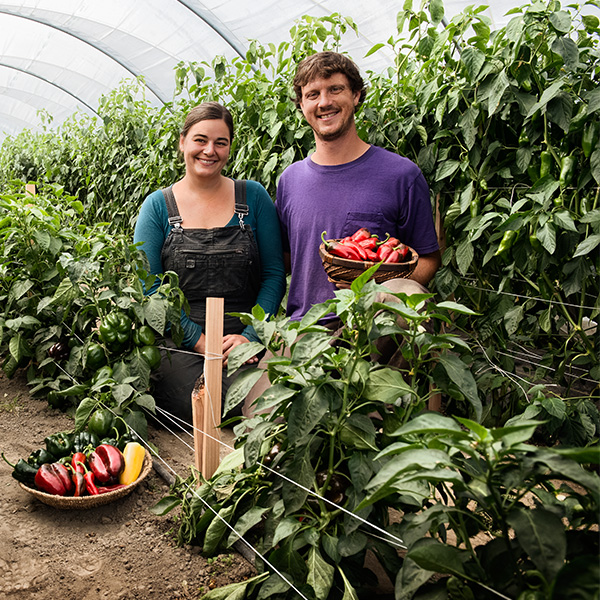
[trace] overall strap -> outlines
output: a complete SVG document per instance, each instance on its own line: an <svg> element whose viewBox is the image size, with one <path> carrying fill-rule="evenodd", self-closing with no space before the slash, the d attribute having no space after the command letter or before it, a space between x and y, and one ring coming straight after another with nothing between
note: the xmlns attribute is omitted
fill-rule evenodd
<svg viewBox="0 0 600 600"><path fill-rule="evenodd" d="M173 192L172 190L172 186L162 189L163 194L165 198L168 214L168 220L169 224L175 228L181 228L182 217L180 216Z"/></svg>
<svg viewBox="0 0 600 600"><path fill-rule="evenodd" d="M238 180L234 180L235 198L235 212L238 216L240 227L243 231L245 229L245 225L243 219L249 212L246 199L246 180Z"/></svg>

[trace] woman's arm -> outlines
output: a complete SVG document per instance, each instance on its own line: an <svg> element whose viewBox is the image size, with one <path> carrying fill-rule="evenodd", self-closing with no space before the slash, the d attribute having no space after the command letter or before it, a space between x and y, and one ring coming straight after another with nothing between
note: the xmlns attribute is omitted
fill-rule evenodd
<svg viewBox="0 0 600 600"><path fill-rule="evenodd" d="M159 189L147 197L141 207L134 231L134 243L141 243L141 247L148 259L150 273L156 275L162 275L163 269L161 254L164 243L171 228L168 222L168 214L163 193ZM202 332L201 326L194 322L182 310L181 323L184 333L183 346L190 349L195 349L200 339ZM150 289L144 290L145 295L150 295L156 292L160 284L157 279Z"/></svg>

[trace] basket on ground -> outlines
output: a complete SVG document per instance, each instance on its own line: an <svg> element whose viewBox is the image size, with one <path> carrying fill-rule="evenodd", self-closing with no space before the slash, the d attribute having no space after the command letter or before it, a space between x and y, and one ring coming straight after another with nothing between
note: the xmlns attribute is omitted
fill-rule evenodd
<svg viewBox="0 0 600 600"><path fill-rule="evenodd" d="M325 249L325 244L321 244L319 248L319 252L323 265L330 281L334 283L350 283L365 271L376 263L368 261L359 261L341 258L330 253ZM409 246L407 256L411 259L398 263L381 263L379 267L372 278L378 283L382 283L391 279L400 278L409 278L417 266L419 256L416 251ZM330 241L340 241L338 240L327 240Z"/></svg>
<svg viewBox="0 0 600 600"><path fill-rule="evenodd" d="M127 495L133 491L148 475L152 468L152 458L150 452L146 449L146 453L140 474L136 480L130 484L122 488L96 495L76 497L70 496L62 496L50 494L41 491L27 486L20 482L19 483L22 489L31 494L39 500L44 503L59 509L87 509L92 508L110 503Z"/></svg>

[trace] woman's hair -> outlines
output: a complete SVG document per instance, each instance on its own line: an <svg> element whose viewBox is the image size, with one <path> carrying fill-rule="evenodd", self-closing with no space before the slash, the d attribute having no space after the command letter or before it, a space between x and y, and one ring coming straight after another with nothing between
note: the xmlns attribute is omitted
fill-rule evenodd
<svg viewBox="0 0 600 600"><path fill-rule="evenodd" d="M223 120L229 129L230 137L231 142L234 136L234 129L232 116L228 109L217 102L212 101L205 102L193 108L187 115L181 132L181 136L186 137L192 127L199 122L206 120Z"/></svg>
<svg viewBox="0 0 600 600"><path fill-rule="evenodd" d="M306 85L311 81L318 78L322 78L327 79L336 73L341 73L346 76L350 84L351 89L353 93L360 92L359 102L356 108L364 101L366 94L366 88L358 68L354 62L346 56L339 53L328 51L317 53L306 58L299 63L296 74L293 81L294 91L296 96L294 100L297 108L300 108L300 104L302 99L302 87Z"/></svg>

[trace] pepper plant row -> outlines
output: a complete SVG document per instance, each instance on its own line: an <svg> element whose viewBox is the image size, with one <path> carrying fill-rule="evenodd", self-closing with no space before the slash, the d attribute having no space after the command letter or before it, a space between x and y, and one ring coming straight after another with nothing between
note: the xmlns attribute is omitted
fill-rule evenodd
<svg viewBox="0 0 600 600"><path fill-rule="evenodd" d="M10 377L19 369L25 370L32 394L48 399L50 406L73 413L77 432L84 428L90 416L99 408L111 409L143 436L146 431L146 419L142 409L154 411L154 400L149 391L151 370L157 367L161 359L156 340L171 323L174 335L180 335L179 318L185 301L173 276L164 277L160 295L144 297L142 277L146 285L151 285L155 278L145 279L144 256L124 234L116 234L106 222L90 227L80 223L84 208L78 200L65 194L59 186L42 187L34 198L16 186L13 193L0 195L0 300L3 307L0 317L0 353L3 371Z"/></svg>
<svg viewBox="0 0 600 600"><path fill-rule="evenodd" d="M556 0L534 1L512 11L508 26L493 32L482 7L470 7L444 25L442 0L432 0L419 6L408 0L397 16L397 33L372 48L371 53L386 50L395 56L394 66L383 73L367 73L368 95L356 118L363 139L408 156L420 165L432 189L432 206L444 223L444 264L433 285L442 298L454 297L473 307L478 316L463 317L482 344L484 353L509 373L515 370L514 350L524 345L541 354L529 374L592 393L600 374L595 323L600 311L598 248L600 241L600 162L599 23L596 16L584 14L585 4L599 5L595 0L563 7ZM133 82L100 99L102 120L76 115L55 132L34 135L28 132L4 142L0 156L0 182L14 178L59 183L86 206L82 219L92 223L110 220L120 230L130 232L142 199L151 191L169 184L181 175L183 167L176 153L181 119L192 106L206 99L219 99L230 107L237 123L229 167L231 175L260 180L273 195L281 170L312 151L314 136L291 101L290 83L298 60L319 49L343 50L343 41L359 30L354 22L338 14L321 19L302 17L279 46L252 40L246 57L228 61L218 56L209 64L180 64L176 70L173 102L156 110L142 96ZM510 385L492 418L500 423L517 398Z"/></svg>

